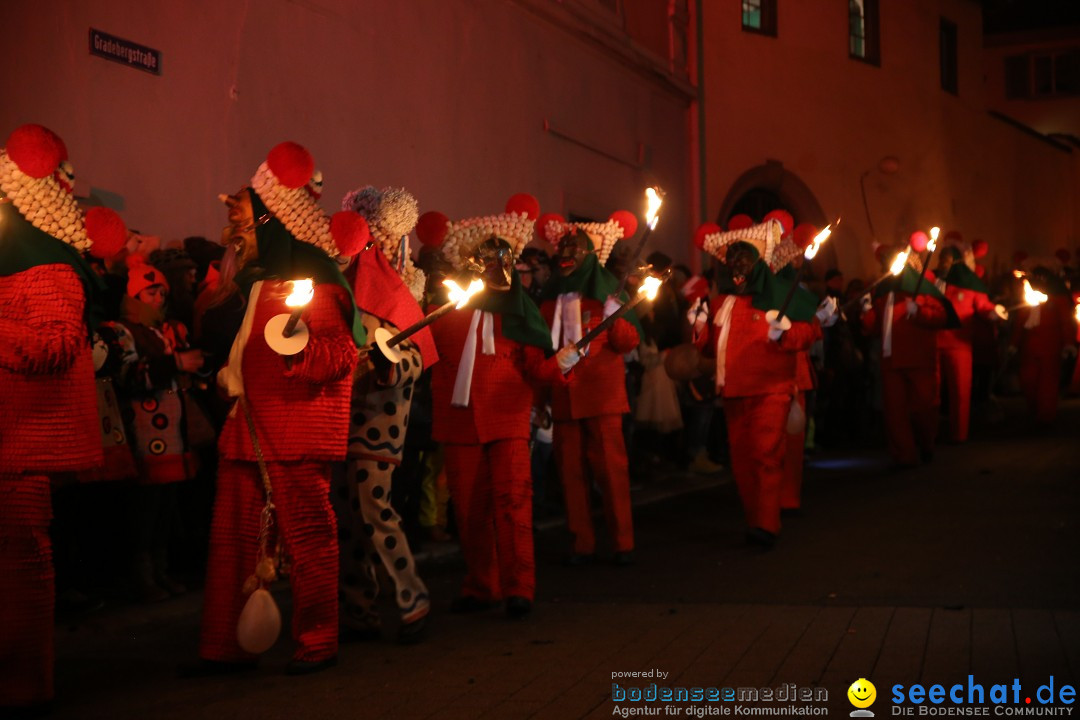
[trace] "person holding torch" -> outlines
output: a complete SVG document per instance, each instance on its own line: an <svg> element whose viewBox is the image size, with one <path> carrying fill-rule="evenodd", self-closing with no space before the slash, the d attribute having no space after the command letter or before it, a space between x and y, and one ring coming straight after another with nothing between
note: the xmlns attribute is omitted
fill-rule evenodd
<svg viewBox="0 0 1080 720"><path fill-rule="evenodd" d="M428 222L426 213L417 224L421 242L428 246L441 245L443 256L458 273L481 272L484 292L459 299L460 310L452 310L430 326L440 357L432 372L433 439L444 444L446 472L467 571L459 594L450 610L461 614L488 610L504 599L507 616L521 619L531 612L535 589L535 563L533 548L529 436L535 385L563 383L580 356L571 344L546 358L552 349L550 332L534 303L527 295L514 268L515 259L532 236L539 203L530 196L522 194L511 197L504 214L456 221Z"/></svg>
<svg viewBox="0 0 1080 720"><path fill-rule="evenodd" d="M714 373L717 391L723 398L728 430L732 470L746 516L748 543L771 550L781 529L780 503L787 447L787 435L798 413L797 356L821 336L817 298L794 283L778 279L767 266L782 234L781 223L774 219L764 223L725 232L705 233L701 239L702 249L717 258L717 307L708 337L698 344Z"/></svg>
<svg viewBox="0 0 1080 720"><path fill-rule="evenodd" d="M601 489L607 529L612 541L615 564L628 565L633 563L634 540L627 456L622 428L622 417L629 409L622 356L637 347L642 333L631 310L590 342L570 384L552 387L553 450L562 486L572 546L565 563L575 566L593 561L596 543L589 501L590 479ZM558 248L556 274L543 288L540 310L551 329L551 341L555 347L577 342L621 308L617 294L620 283L604 266L617 241L634 235L638 220L628 211L617 211L604 223L567 223L554 213L543 217L539 233ZM656 204L647 220L654 222L660 205Z"/></svg>
<svg viewBox="0 0 1080 720"><path fill-rule="evenodd" d="M881 369L885 427L889 452L897 466L910 467L932 460L937 425L936 368L936 332L947 327L958 327L959 323L951 304L931 282L923 278L921 261L917 253L927 248L926 233L918 232L912 234L908 247L900 252L884 252L882 256L889 270L873 287L873 296L869 293L862 298L861 322L865 332L881 337Z"/></svg>
<svg viewBox="0 0 1080 720"><path fill-rule="evenodd" d="M338 543L336 521L328 498L332 462L345 460L352 376L365 335L350 288L333 257L356 254L370 238L365 219L350 211L327 216L317 203L322 183L309 151L294 142L275 145L246 188L223 198L229 207L228 241L234 243L241 267L236 280L248 299L245 317L217 382L235 401L219 438L220 465L213 513L199 653L202 662L190 674L212 674L250 668L276 637L276 631L262 632L276 613L252 619L247 611L260 596L272 605L264 587L276 577L276 560L286 553L291 561L293 658L285 668L288 675L319 671L336 663L338 640Z"/></svg>

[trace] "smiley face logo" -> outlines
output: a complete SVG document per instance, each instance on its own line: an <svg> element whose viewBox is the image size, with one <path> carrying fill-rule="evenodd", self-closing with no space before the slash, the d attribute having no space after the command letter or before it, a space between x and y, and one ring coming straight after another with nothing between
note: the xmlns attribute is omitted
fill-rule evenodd
<svg viewBox="0 0 1080 720"><path fill-rule="evenodd" d="M873 704L876 698L876 688L871 682L864 678L860 678L850 685L847 692L848 699L855 708L863 709L867 708Z"/></svg>

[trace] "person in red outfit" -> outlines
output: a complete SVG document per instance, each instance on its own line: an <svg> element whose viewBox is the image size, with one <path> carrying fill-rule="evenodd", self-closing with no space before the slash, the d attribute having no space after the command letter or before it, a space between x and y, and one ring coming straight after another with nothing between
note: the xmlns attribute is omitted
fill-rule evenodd
<svg viewBox="0 0 1080 720"><path fill-rule="evenodd" d="M747 520L747 542L770 549L781 529L780 502L787 446L788 423L798 394L796 379L797 355L822 335L816 317L817 299L802 288L794 288L784 318L778 315L792 286L773 275L767 264L781 236L780 222L771 220L763 224L704 235L703 249L718 258L716 310L708 339L703 342L703 354L714 362L717 393L722 395L728 430L732 469Z"/></svg>
<svg viewBox="0 0 1080 720"><path fill-rule="evenodd" d="M1019 352L1020 366L1020 382L1031 413L1039 424L1051 424L1056 418L1063 358L1077 356L1077 334L1074 310L1067 286L1046 264L1037 264L1025 281L1029 283L1032 290L1046 294L1047 299L1039 305L1022 307L1014 313L1009 347L1011 353Z"/></svg>
<svg viewBox="0 0 1080 720"><path fill-rule="evenodd" d="M534 199L515 195L504 214L458 222L431 223L422 216L417 229L425 245L442 245L445 259L458 271L483 266L486 289L460 308L430 326L440 359L432 370L433 439L444 444L446 473L467 571L461 591L450 610L463 613L487 610L505 599L507 616L520 619L530 613L535 593L535 563L533 551L530 452L530 416L536 384L562 384L579 356L570 346L551 356L550 332L513 268L514 259L532 235L536 212Z"/></svg>
<svg viewBox="0 0 1080 720"><path fill-rule="evenodd" d="M611 537L616 565L633 564L634 539L627 456L622 428L622 416L629 411L623 355L637 347L641 339L636 319L628 313L590 343L569 384L552 388L553 451L561 481L569 529L572 536L572 553L565 559L568 565L586 564L594 559L596 542L589 501L590 479L598 486L602 494L607 530ZM617 220L624 214L619 213L604 223L568 224L556 216L541 229L549 241L558 243L557 274L543 289L540 310L550 327L553 346L577 342L622 305L615 295L620 282L603 266L617 241L637 229Z"/></svg>
<svg viewBox="0 0 1080 720"><path fill-rule="evenodd" d="M328 498L332 462L345 459L352 377L364 336L349 284L330 255L353 255L369 238L366 222L354 213L337 213L331 221L316 204L320 184L309 152L295 143L282 143L272 150L247 187L225 200L230 208L231 237L242 263L238 281L248 285L246 314L218 383L236 399L219 439L220 464L212 524L200 645L201 670L213 674L252 666L258 657L240 647L236 627L245 602L245 581L253 572L259 552L260 516L267 502L260 466L264 463L273 497L273 530L290 560L293 603L292 635L296 645L286 673L299 674L321 670L336 663L338 636L338 544L335 518ZM285 302L293 281L308 278L314 281L313 296L301 313L308 339L300 351L280 347L282 331L267 328L271 318L290 311Z"/></svg>
<svg viewBox="0 0 1080 720"><path fill-rule="evenodd" d="M122 249L127 233L118 216L103 208L93 208L83 216L72 194L74 177L62 139L40 125L24 125L12 132L0 154L0 337L0 392L4 410L0 414L0 618L0 714L44 712L53 697L53 637L54 573L49 532L51 516L50 475L87 470L102 465L102 446L89 338L99 320L104 284L80 253L86 249L103 259Z"/></svg>
<svg viewBox="0 0 1080 720"><path fill-rule="evenodd" d="M897 465L910 467L932 460L937 425L936 370L936 332L947 327L960 326L951 305L928 277L919 282L921 263L916 254L910 253L900 274L879 284L872 299L869 295L863 297L861 321L866 334L875 333L881 338L881 374L885 427L890 454ZM883 252L882 257L890 268L897 252Z"/></svg>
<svg viewBox="0 0 1080 720"><path fill-rule="evenodd" d="M989 290L973 271L964 263L962 254L956 246L947 246L942 251L938 274L937 286L952 304L960 323L959 328L942 330L935 335L937 342L937 373L945 392L948 415L948 440L953 443L964 443L968 437L971 403L973 356L973 334L978 315L992 321L1008 319L1005 308L989 300Z"/></svg>

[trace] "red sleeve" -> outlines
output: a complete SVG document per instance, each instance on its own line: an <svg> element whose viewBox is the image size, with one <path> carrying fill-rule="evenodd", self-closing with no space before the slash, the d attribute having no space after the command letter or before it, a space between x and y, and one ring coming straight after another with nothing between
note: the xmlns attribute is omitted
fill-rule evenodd
<svg viewBox="0 0 1080 720"><path fill-rule="evenodd" d="M986 293L977 292L974 299L975 313L986 314L994 313L996 304L991 301Z"/></svg>
<svg viewBox="0 0 1080 720"><path fill-rule="evenodd" d="M640 339L636 328L628 321L624 318L618 318L608 331L607 342L610 348L618 354L624 354L632 350L639 345Z"/></svg>
<svg viewBox="0 0 1080 720"><path fill-rule="evenodd" d="M0 317L0 367L10 372L28 375L59 373L66 371L74 362L79 353L90 353L89 340L83 315L85 300L82 286L71 270L65 267L63 271L41 271L27 276L25 292L35 297L32 314L22 318ZM5 312L0 307L0 316Z"/></svg>
<svg viewBox="0 0 1080 720"><path fill-rule="evenodd" d="M556 359L554 355L545 358L545 353L538 347L531 345L524 345L525 375L540 385L567 385L572 371L565 376L560 370Z"/></svg>
<svg viewBox="0 0 1080 720"><path fill-rule="evenodd" d="M348 321L348 299L344 290L333 285L322 284L316 286L314 298L302 317L307 326L310 334L308 345L294 358L293 366L285 371L285 376L301 378L312 384L322 384L337 381L351 374L357 363L358 355Z"/></svg>
<svg viewBox="0 0 1080 720"><path fill-rule="evenodd" d="M931 329L940 328L944 328L947 322L947 315L944 305L936 298L926 295L919 295L916 299L916 303L918 307L916 315L913 319L914 323L922 327Z"/></svg>
<svg viewBox="0 0 1080 720"><path fill-rule="evenodd" d="M815 318L809 322L792 322L792 327L782 334L778 345L787 352L799 352L807 349L818 339L823 336L819 322Z"/></svg>

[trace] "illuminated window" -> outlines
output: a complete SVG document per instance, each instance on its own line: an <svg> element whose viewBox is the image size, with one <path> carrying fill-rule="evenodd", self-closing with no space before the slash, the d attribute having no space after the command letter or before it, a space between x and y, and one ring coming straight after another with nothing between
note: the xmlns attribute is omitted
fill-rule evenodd
<svg viewBox="0 0 1080 720"><path fill-rule="evenodd" d="M958 94L958 41L956 24L942 18L940 26L939 40L940 54L940 76L942 89L953 94Z"/></svg>
<svg viewBox="0 0 1080 720"><path fill-rule="evenodd" d="M773 36L777 35L776 0L742 0L742 30Z"/></svg>
<svg viewBox="0 0 1080 720"><path fill-rule="evenodd" d="M878 0L848 0L849 18L849 56L876 65L880 64L879 34L878 21Z"/></svg>

